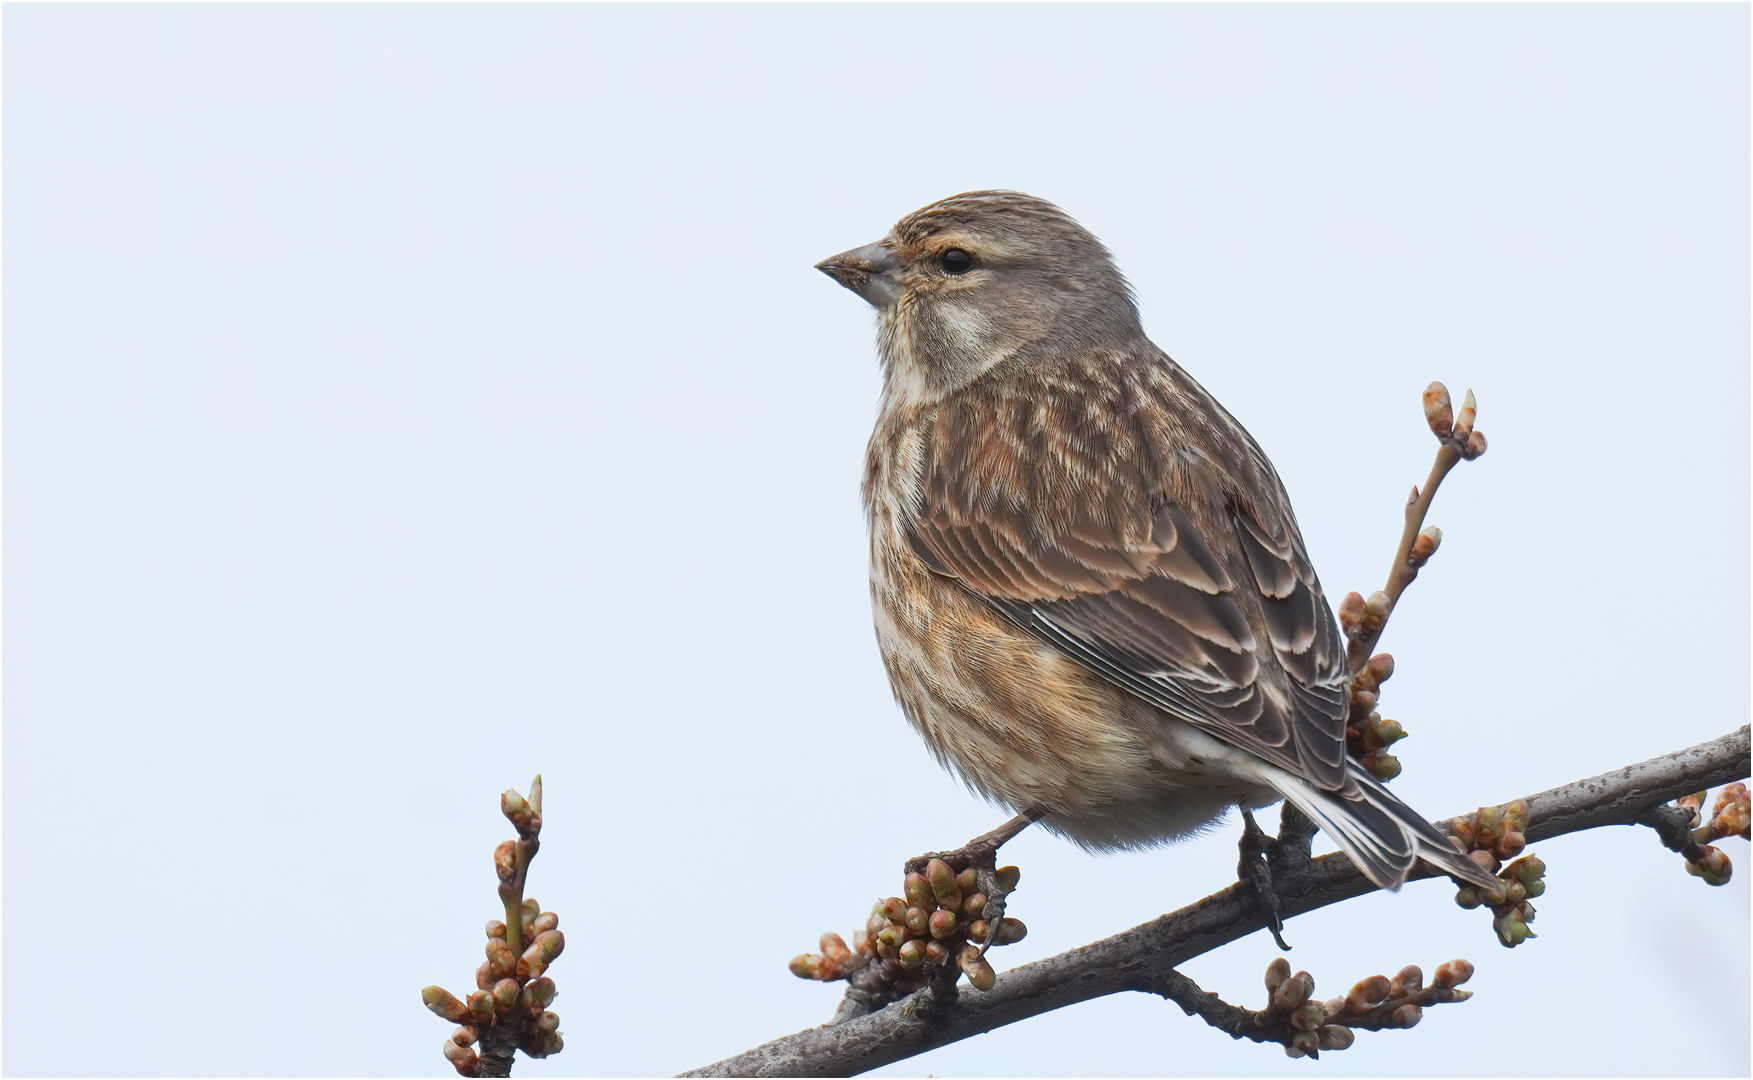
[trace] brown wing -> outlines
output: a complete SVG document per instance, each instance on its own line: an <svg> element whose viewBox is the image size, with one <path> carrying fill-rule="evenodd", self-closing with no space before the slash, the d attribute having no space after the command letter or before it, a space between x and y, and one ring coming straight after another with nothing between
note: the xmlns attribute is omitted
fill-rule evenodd
<svg viewBox="0 0 1753 1080"><path fill-rule="evenodd" d="M1100 675L1159 708L1331 790L1343 786L1347 671L1342 640L1304 549L1280 481L1251 439L1201 388L1158 352L1151 363L1114 376L1110 366L1063 377L996 385L939 409L926 464L924 498L909 540L933 571L955 578L1007 617Z"/></svg>

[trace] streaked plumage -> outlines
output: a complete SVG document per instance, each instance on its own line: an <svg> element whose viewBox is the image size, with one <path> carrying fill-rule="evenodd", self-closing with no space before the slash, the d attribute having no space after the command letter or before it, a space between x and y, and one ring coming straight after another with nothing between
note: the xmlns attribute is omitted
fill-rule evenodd
<svg viewBox="0 0 1753 1080"><path fill-rule="evenodd" d="M1287 797L1313 816L1377 884L1398 886L1419 854L1472 878L1481 872L1345 755L1344 732L1349 680L1344 643L1304 548L1285 490L1270 463L1239 423L1143 333L1129 288L1100 242L1051 203L1014 192L970 192L904 217L882 241L823 262L822 269L875 305L885 389L863 481L872 545L872 594L878 638L896 698L935 754L977 790L1091 849L1166 842L1206 827L1237 803L1253 809Z"/></svg>

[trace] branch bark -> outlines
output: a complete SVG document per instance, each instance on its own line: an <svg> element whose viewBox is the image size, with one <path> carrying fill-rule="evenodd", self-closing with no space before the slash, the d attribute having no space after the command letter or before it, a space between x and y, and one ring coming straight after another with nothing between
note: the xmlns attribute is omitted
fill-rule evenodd
<svg viewBox="0 0 1753 1080"><path fill-rule="evenodd" d="M681 1076L843 1076L856 1074L1055 1009L1122 991L1158 993L1177 965L1265 927L1265 918L1240 885L1234 885L1189 906L1103 940L1003 973L991 993L965 993L930 1018L917 1016L910 999L846 1023L807 1029ZM1748 725L1716 740L1529 796L1529 843L1601 826L1637 824L1651 809L1687 794L1750 776ZM1371 892L1375 888L1341 852L1287 867L1275 879L1285 916L1297 915ZM1422 864L1411 879L1443 876Z"/></svg>

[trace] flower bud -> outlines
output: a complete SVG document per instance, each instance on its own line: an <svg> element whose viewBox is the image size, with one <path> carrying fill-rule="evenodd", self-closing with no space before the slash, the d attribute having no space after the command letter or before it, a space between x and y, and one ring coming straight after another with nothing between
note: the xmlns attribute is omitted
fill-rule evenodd
<svg viewBox="0 0 1753 1080"><path fill-rule="evenodd" d="M1526 800L1518 799L1504 806L1502 820L1506 831L1521 832L1526 830L1529 820L1529 806Z"/></svg>
<svg viewBox="0 0 1753 1080"><path fill-rule="evenodd" d="M1370 672L1378 686L1390 679L1394 671L1394 659L1391 654L1384 652L1371 657L1366 666L1366 670Z"/></svg>
<svg viewBox="0 0 1753 1080"><path fill-rule="evenodd" d="M504 939L507 933L507 928L504 922L497 920L492 920L487 922L485 927L486 935L489 939L497 938Z"/></svg>
<svg viewBox="0 0 1753 1080"><path fill-rule="evenodd" d="M898 960L908 968L918 968L924 963L926 956L926 948L923 942L918 939L909 939L898 948Z"/></svg>
<svg viewBox="0 0 1753 1080"><path fill-rule="evenodd" d="M461 1076L471 1078L475 1076L479 1061L478 1054L472 1049L456 1045L447 1039L443 1049L443 1054Z"/></svg>
<svg viewBox="0 0 1753 1080"><path fill-rule="evenodd" d="M996 872L997 883L1002 894L1007 895L1018 887L1020 880L1020 869L1013 865L998 868Z"/></svg>
<svg viewBox="0 0 1753 1080"><path fill-rule="evenodd" d="M542 1008L546 1008L558 994L554 981L547 977L541 977L533 980L524 987L523 994L519 997L527 996L528 1000L527 1004Z"/></svg>
<svg viewBox="0 0 1753 1080"><path fill-rule="evenodd" d="M1436 551L1440 545L1442 534L1440 529L1434 526L1430 526L1423 529L1415 539L1410 552L1408 562L1415 568L1422 567Z"/></svg>
<svg viewBox="0 0 1753 1080"><path fill-rule="evenodd" d="M1337 616L1341 624L1348 636L1357 637L1363 622L1365 606L1364 599L1360 593L1354 591L1347 594L1340 603Z"/></svg>
<svg viewBox="0 0 1753 1080"><path fill-rule="evenodd" d="M1513 948L1525 940L1536 936L1527 926L1525 922L1511 914L1505 914L1495 917L1492 925L1503 946Z"/></svg>
<svg viewBox="0 0 1753 1080"><path fill-rule="evenodd" d="M1423 408L1431 431L1439 438L1448 438L1454 431L1454 414L1449 392L1441 382L1432 382L1422 394Z"/></svg>
<svg viewBox="0 0 1753 1080"><path fill-rule="evenodd" d="M536 1032L533 1038L520 1046L529 1056L540 1059L559 1053L563 1048L563 1041L559 1032L555 1031L546 1033Z"/></svg>
<svg viewBox="0 0 1753 1080"><path fill-rule="evenodd" d="M940 940L948 937L954 933L957 925L957 918L952 910L941 909L929 915L928 924L928 931L932 938Z"/></svg>
<svg viewBox="0 0 1753 1080"><path fill-rule="evenodd" d="M1391 781L1401 773L1403 768L1397 757L1382 750L1378 750L1365 755L1359 762L1372 776L1383 782Z"/></svg>
<svg viewBox="0 0 1753 1080"><path fill-rule="evenodd" d="M1387 618L1391 608L1391 600L1386 592L1378 590L1370 595L1365 601L1364 610L1366 624L1373 623L1372 629L1379 628L1380 624Z"/></svg>
<svg viewBox="0 0 1753 1080"><path fill-rule="evenodd" d="M826 981L822 974L823 961L825 958L806 953L794 957L788 964L788 970L797 978Z"/></svg>
<svg viewBox="0 0 1753 1080"><path fill-rule="evenodd" d="M1320 1028L1326 1019L1322 1003L1311 1001L1306 1001L1295 1009L1290 1018L1291 1026L1302 1031L1314 1031Z"/></svg>
<svg viewBox="0 0 1753 1080"><path fill-rule="evenodd" d="M1319 1037L1317 1033L1312 1031L1299 1031L1287 1041L1286 1048L1287 1056L1294 1058L1307 1056L1313 1051L1317 1051L1319 1047Z"/></svg>
<svg viewBox="0 0 1753 1080"><path fill-rule="evenodd" d="M539 902L533 898L525 898L520 905L520 916L523 924L526 928L526 940L533 939L535 935L527 933L527 929L533 921L538 918L541 910Z"/></svg>
<svg viewBox="0 0 1753 1080"><path fill-rule="evenodd" d="M965 896L978 890L978 872L976 868L970 867L960 872L957 876L957 888Z"/></svg>
<svg viewBox="0 0 1753 1080"><path fill-rule="evenodd" d="M1456 417L1454 425L1454 434L1459 438L1464 438L1472 432L1476 417L1477 408L1473 393L1470 388L1466 393L1462 407Z"/></svg>
<svg viewBox="0 0 1753 1080"><path fill-rule="evenodd" d="M1461 452L1463 458L1467 460L1474 460L1483 455L1488 447L1487 439L1481 431L1475 430L1469 434L1465 445Z"/></svg>
<svg viewBox="0 0 1753 1080"><path fill-rule="evenodd" d="M1274 994L1289 978L1291 974L1289 962L1280 956L1271 962L1266 970L1265 977L1265 985L1269 995Z"/></svg>
<svg viewBox="0 0 1753 1080"><path fill-rule="evenodd" d="M1462 908L1470 910L1480 906L1481 900L1476 889L1471 886L1461 886L1455 894L1455 903Z"/></svg>
<svg viewBox="0 0 1753 1080"><path fill-rule="evenodd" d="M1027 934L1027 926L1020 920L1008 916L1001 919L997 935L994 941L995 945L1002 946L1014 944L1023 940Z"/></svg>
<svg viewBox="0 0 1753 1080"><path fill-rule="evenodd" d="M878 940L875 946L876 953L878 957L884 960L893 960L898 959L898 948Z"/></svg>
<svg viewBox="0 0 1753 1080"><path fill-rule="evenodd" d="M874 935L880 932L889 925L887 920L880 911L873 910L867 921L865 929L868 934Z"/></svg>
<svg viewBox="0 0 1753 1080"><path fill-rule="evenodd" d="M549 911L539 912L533 919L526 920L526 935L539 938L540 934L558 927L558 917L556 913Z"/></svg>
<svg viewBox="0 0 1753 1080"><path fill-rule="evenodd" d="M491 992L495 1002L495 1012L511 1009L516 1003L521 986L514 979L506 978L497 982Z"/></svg>
<svg viewBox="0 0 1753 1080"><path fill-rule="evenodd" d="M495 973L491 961L485 961L476 969L475 978L477 987L482 990L489 990L501 975Z"/></svg>
<svg viewBox="0 0 1753 1080"><path fill-rule="evenodd" d="M1350 1012L1361 1015L1387 998L1391 989L1390 981L1383 975L1375 975L1362 980L1353 986L1346 996L1347 1007Z"/></svg>
<svg viewBox="0 0 1753 1080"><path fill-rule="evenodd" d="M555 929L546 931L539 935L533 944L526 949L523 955L534 963L550 964L562 953L564 946L564 936L561 931Z"/></svg>
<svg viewBox="0 0 1753 1080"><path fill-rule="evenodd" d="M1696 861L1689 861L1684 865L1687 872L1702 879L1709 885L1718 886L1727 884L1732 875L1732 865L1726 853L1712 846L1705 846L1700 849L1700 854Z"/></svg>
<svg viewBox="0 0 1753 1080"><path fill-rule="evenodd" d="M953 913L960 909L961 897L954 871L942 859L933 859L928 865L926 875L931 884L935 900L939 906Z"/></svg>
<svg viewBox="0 0 1753 1080"><path fill-rule="evenodd" d="M515 880L515 841L505 841L497 846L494 853L494 859L496 874L501 883L509 884Z"/></svg>
<svg viewBox="0 0 1753 1080"><path fill-rule="evenodd" d="M1347 1049L1355 1042L1355 1033L1349 1028L1342 1025L1325 1025L1318 1030L1319 1044L1319 1050L1336 1051Z"/></svg>
<svg viewBox="0 0 1753 1080"><path fill-rule="evenodd" d="M1418 1005L1408 1004L1395 1009L1388 1020L1388 1026L1398 1028L1410 1028L1416 1025L1422 1018L1422 1010Z"/></svg>
<svg viewBox="0 0 1753 1080"><path fill-rule="evenodd" d="M539 1031L552 1032L557 1030L559 1019L556 1014L550 1011L545 1011L535 1022L535 1026Z"/></svg>
<svg viewBox="0 0 1753 1080"><path fill-rule="evenodd" d="M907 905L902 899L895 897L880 900L876 909L889 923L904 924Z"/></svg>
<svg viewBox="0 0 1753 1080"><path fill-rule="evenodd" d="M502 813L509 818L529 812L529 805L521 794L514 789L510 789L501 794L501 805Z"/></svg>
<svg viewBox="0 0 1753 1080"><path fill-rule="evenodd" d="M1416 993L1423 988L1423 973L1420 967L1416 965L1407 965L1401 969L1391 981L1389 996L1393 998L1405 997Z"/></svg>
<svg viewBox="0 0 1753 1080"><path fill-rule="evenodd" d="M421 993L423 1003L431 1011L446 1021L461 1024L472 1018L470 1011L465 1004L443 988L433 985L424 988Z"/></svg>
<svg viewBox="0 0 1753 1080"><path fill-rule="evenodd" d="M909 907L904 914L903 923L912 934L922 937L928 933L930 912L918 907Z"/></svg>
<svg viewBox="0 0 1753 1080"><path fill-rule="evenodd" d="M1284 982L1272 996L1272 1007L1285 1011L1293 1010L1309 999L1314 988L1313 978L1305 971L1299 971Z"/></svg>
<svg viewBox="0 0 1753 1080"><path fill-rule="evenodd" d="M843 938L838 934L830 932L822 935L819 942L819 946L824 956L837 962L843 962L851 958L851 952Z"/></svg>
<svg viewBox="0 0 1753 1080"><path fill-rule="evenodd" d="M945 968L951 962L952 954L948 945L938 940L933 940L925 943L925 958L926 962Z"/></svg>
<svg viewBox="0 0 1753 1080"><path fill-rule="evenodd" d="M985 942L991 924L985 919L976 919L966 924L966 933L970 941L978 944Z"/></svg>
<svg viewBox="0 0 1753 1080"><path fill-rule="evenodd" d="M968 945L963 947L958 957L958 963L961 969L967 976L971 985L983 992L991 990L995 985L996 973L977 946Z"/></svg>
<svg viewBox="0 0 1753 1080"><path fill-rule="evenodd" d="M963 916L969 919L975 919L983 917L988 898L983 893L975 892L965 898L961 910Z"/></svg>
<svg viewBox="0 0 1753 1080"><path fill-rule="evenodd" d="M876 934L876 939L879 945L886 946L892 949L898 949L908 939L905 927L890 924Z"/></svg>
<svg viewBox="0 0 1753 1080"><path fill-rule="evenodd" d="M919 907L928 911L935 906L935 898L929 881L923 874L911 873L906 876L904 883L904 895L911 906Z"/></svg>
<svg viewBox="0 0 1753 1080"><path fill-rule="evenodd" d="M490 938L486 944L485 950L491 974L495 981L509 976L515 971L517 956L503 938Z"/></svg>
<svg viewBox="0 0 1753 1080"><path fill-rule="evenodd" d="M490 1022L496 1011L496 1003L494 997L491 993L478 990L469 994L466 1001L469 1011L477 1018Z"/></svg>

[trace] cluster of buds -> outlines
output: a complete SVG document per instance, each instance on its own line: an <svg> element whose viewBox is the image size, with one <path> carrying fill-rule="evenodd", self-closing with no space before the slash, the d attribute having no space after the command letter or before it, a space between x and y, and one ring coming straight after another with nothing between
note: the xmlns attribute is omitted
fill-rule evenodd
<svg viewBox="0 0 1753 1080"><path fill-rule="evenodd" d="M1377 710L1381 684L1391 677L1395 662L1390 654L1382 653L1371 658L1353 679L1346 733L1347 749L1371 775L1384 782L1391 780L1400 774L1402 767L1398 759L1388 752L1388 748L1408 734L1396 721L1383 718Z"/></svg>
<svg viewBox="0 0 1753 1080"><path fill-rule="evenodd" d="M1546 863L1532 855L1517 858L1525 848L1529 809L1524 799L1500 806L1480 808L1474 815L1454 821L1453 843L1481 868L1496 875L1501 885L1488 891L1465 883L1458 889L1454 901L1466 910L1486 906L1493 912L1493 929L1503 946L1512 948L1535 935L1527 925L1535 919L1535 909L1528 901L1543 894ZM1502 862L1513 859L1506 868Z"/></svg>
<svg viewBox="0 0 1753 1080"><path fill-rule="evenodd" d="M1387 592L1378 590L1366 600L1360 593L1353 591L1347 594L1341 602L1337 614L1342 630L1348 639L1355 642L1371 642L1380 633L1393 606L1393 601Z"/></svg>
<svg viewBox="0 0 1753 1080"><path fill-rule="evenodd" d="M501 810L519 832L519 839L501 844L495 851L495 865L500 881L499 892L508 918L486 923L486 958L475 973L477 989L461 1000L440 986L427 986L422 992L422 1001L436 1016L459 1025L443 1046L443 1053L461 1076L503 1075L507 1072L483 1070L483 1055L500 1055L507 1068L513 1049L521 1049L530 1057L543 1058L559 1052L563 1046L557 1015L547 1008L557 994L555 982L544 974L565 948L556 913L541 910L538 901L521 897L529 862L538 849L541 820L541 780L538 775L527 798L512 790L501 795Z"/></svg>
<svg viewBox="0 0 1753 1080"><path fill-rule="evenodd" d="M1447 388L1440 382L1432 382L1423 394L1424 411L1431 430L1444 444L1450 446L1465 460L1474 460L1485 452L1487 445L1485 437L1473 427L1476 421L1476 404L1473 392L1468 389L1459 415L1455 414Z"/></svg>
<svg viewBox="0 0 1753 1080"><path fill-rule="evenodd" d="M1255 1030L1281 1035L1288 1057L1318 1057L1321 1050L1343 1050L1353 1045L1356 1030L1410 1029L1422 1019L1423 1009L1434 1005L1468 1000L1472 993L1455 988L1473 976L1474 966L1466 960L1456 960L1440 965L1429 986L1425 986L1423 972L1417 965L1406 966L1391 979L1377 974L1358 983L1345 995L1322 1002L1313 997L1314 980L1306 971L1292 974L1287 961L1279 957L1268 967L1264 981L1268 992L1268 1008L1250 1016Z"/></svg>
<svg viewBox="0 0 1753 1080"><path fill-rule="evenodd" d="M988 906L992 898L980 890L979 871L973 867L958 873L941 859L932 859L923 873L909 873L904 880L903 896L878 900L864 929L855 933L851 948L838 934L828 933L821 938L822 955L805 954L794 958L788 967L796 977L825 981L845 979L888 1000L897 1000L930 983L934 972L950 972L951 983L963 973L977 990L988 991L995 985L996 973L984 955L986 942L1003 946L1023 940L1028 930L1019 919L993 916L997 905ZM1007 866L993 873L998 901L1014 890L1021 876L1017 867Z"/></svg>
<svg viewBox="0 0 1753 1080"><path fill-rule="evenodd" d="M1715 841L1735 834L1746 840L1750 837L1749 790L1745 782L1737 782L1722 789L1715 800L1709 821L1700 822L1701 810L1708 792L1701 792L1679 799L1676 804L1690 814L1691 842L1683 853L1687 872L1714 886L1726 885L1732 874L1732 865L1726 853L1710 845Z"/></svg>

